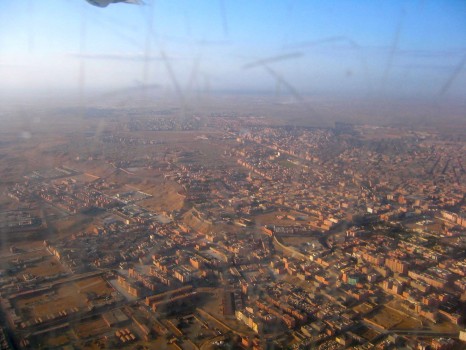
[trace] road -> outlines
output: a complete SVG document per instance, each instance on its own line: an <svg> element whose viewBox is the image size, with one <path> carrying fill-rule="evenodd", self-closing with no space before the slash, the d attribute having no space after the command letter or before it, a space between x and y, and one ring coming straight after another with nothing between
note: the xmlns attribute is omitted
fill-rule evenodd
<svg viewBox="0 0 466 350"><path fill-rule="evenodd" d="M196 312L197 311L202 315L212 320L218 324L223 328L234 333L235 334L242 337L246 337L247 335L237 330L232 328L206 311L200 308L196 308Z"/></svg>

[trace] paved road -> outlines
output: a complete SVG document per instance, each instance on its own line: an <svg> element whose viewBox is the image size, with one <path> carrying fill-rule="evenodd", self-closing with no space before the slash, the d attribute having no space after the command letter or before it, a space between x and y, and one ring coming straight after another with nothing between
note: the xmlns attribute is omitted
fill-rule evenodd
<svg viewBox="0 0 466 350"><path fill-rule="evenodd" d="M243 333L237 330L232 328L225 323L220 320L206 311L200 308L196 308L197 311L202 315L206 316L218 324L223 328L228 330L242 337L243 337L247 336Z"/></svg>
<svg viewBox="0 0 466 350"><path fill-rule="evenodd" d="M211 338L206 340L201 344L199 348L201 350L205 350L210 348L213 343L218 341L222 341L226 338L222 335L214 338Z"/></svg>

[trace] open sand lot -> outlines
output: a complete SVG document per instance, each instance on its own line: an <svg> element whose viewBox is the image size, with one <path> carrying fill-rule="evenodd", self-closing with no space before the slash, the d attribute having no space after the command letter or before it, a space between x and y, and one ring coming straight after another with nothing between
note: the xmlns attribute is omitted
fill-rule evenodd
<svg viewBox="0 0 466 350"><path fill-rule="evenodd" d="M256 214L255 219L256 223L260 225L277 225L290 226L295 225L300 222L297 222L286 218L287 213L286 212L278 211L274 211L269 213L257 215ZM282 218L277 218L280 217Z"/></svg>
<svg viewBox="0 0 466 350"><path fill-rule="evenodd" d="M183 215L183 222L188 226L194 231L203 233L207 233L211 231L212 229L212 224L209 222L205 220L200 219L193 214L196 213L192 210L190 210Z"/></svg>
<svg viewBox="0 0 466 350"><path fill-rule="evenodd" d="M93 277L89 278L83 279L73 283L78 289L78 293L88 293L93 292L98 296L102 296L110 294L114 291L101 277Z"/></svg>
<svg viewBox="0 0 466 350"><path fill-rule="evenodd" d="M92 227L92 225L94 218L93 216L82 214L77 214L72 216L58 220L53 223L53 227L56 233L61 237L69 237L73 234L88 230Z"/></svg>
<svg viewBox="0 0 466 350"><path fill-rule="evenodd" d="M46 256L42 261L37 263L32 266L25 269L20 272L23 274L30 274L41 277L52 276L66 271L64 267L60 263L54 256Z"/></svg>
<svg viewBox="0 0 466 350"><path fill-rule="evenodd" d="M94 175L83 173L84 174L80 174L69 177L54 180L51 182L55 184L59 184L65 181L70 180L74 182L79 185L83 185L88 184L95 181L99 179L99 177Z"/></svg>
<svg viewBox="0 0 466 350"><path fill-rule="evenodd" d="M286 237L282 237L281 239L285 245L289 246L300 247L306 244L310 244L315 243L319 244L319 243L318 239L310 235L306 236Z"/></svg>
<svg viewBox="0 0 466 350"><path fill-rule="evenodd" d="M24 297L16 301L16 307L21 313L34 318L40 317L46 320L48 315L56 314L64 310L68 312L73 308L83 308L87 306L86 297L92 295L99 297L103 297L111 294L114 290L100 277L91 277L76 282L66 283L44 293L31 297Z"/></svg>
<svg viewBox="0 0 466 350"><path fill-rule="evenodd" d="M199 346L204 343L209 339L215 338L216 334L212 329L209 329L208 324L199 317L192 315L188 315L180 319L172 319L170 320L173 324L177 326L180 331L186 336L195 344Z"/></svg>
<svg viewBox="0 0 466 350"><path fill-rule="evenodd" d="M68 310L75 307L81 308L85 306L85 302L84 297L76 294L76 289L72 286L65 286L60 288L54 293L50 293L44 294L30 298L22 299L17 302L17 306L23 314L26 308L30 314L33 318L45 318L51 314L56 314L64 310Z"/></svg>
<svg viewBox="0 0 466 350"><path fill-rule="evenodd" d="M110 329L102 318L98 316L98 318L93 319L77 324L74 328L75 333L78 338L84 338L93 337L109 331Z"/></svg>
<svg viewBox="0 0 466 350"><path fill-rule="evenodd" d="M391 308L383 306L377 310L372 313L368 316L368 319L373 322L384 328L384 329L397 328L399 324L409 318L409 317Z"/></svg>
<svg viewBox="0 0 466 350"><path fill-rule="evenodd" d="M54 336L53 334L49 333L45 336L40 336L36 338L33 342L34 347L40 349L47 348L45 349L55 348L57 349L62 348L71 342L75 340L75 336L72 333L71 329L67 328L66 327L66 331L63 330Z"/></svg>
<svg viewBox="0 0 466 350"><path fill-rule="evenodd" d="M43 240L33 240L29 241L19 241L14 243L14 247L20 250L20 253L11 253L10 249L12 245L3 244L2 246L0 243L0 265L10 260L18 257L22 258L28 254L41 254L41 251L45 253L43 245Z"/></svg>
<svg viewBox="0 0 466 350"><path fill-rule="evenodd" d="M401 322L396 325L396 329L419 329L423 327L422 321L418 318L410 317L404 318Z"/></svg>
<svg viewBox="0 0 466 350"><path fill-rule="evenodd" d="M135 203L149 210L158 212L163 211L179 210L183 207L185 197L179 194L182 189L182 187L174 181L166 179L158 172L154 170L147 170L143 172L138 172L134 174L127 174L119 169L107 178L107 181L126 185L120 186L113 189L103 191L108 195L112 196L122 192L131 191L141 191L152 196L152 197L138 201Z"/></svg>
<svg viewBox="0 0 466 350"><path fill-rule="evenodd" d="M372 329L364 326L365 327L360 328L356 333L362 337L370 341L379 335L381 333L379 333Z"/></svg>
<svg viewBox="0 0 466 350"><path fill-rule="evenodd" d="M178 193L182 188L176 183L171 181L167 181L160 184L146 185L142 187L144 191L152 195L154 197L143 200L138 203L145 208L159 212L164 211L180 210L183 206L185 197Z"/></svg>
<svg viewBox="0 0 466 350"><path fill-rule="evenodd" d="M1 251L0 261L5 262L9 261L15 263L22 261L27 261L33 259L41 258L45 259L45 257L50 257L50 253L49 253L43 248L43 244L40 243L28 248L30 249L28 251L16 253L12 253L6 250ZM23 247L19 245L13 245L19 249L23 249Z"/></svg>

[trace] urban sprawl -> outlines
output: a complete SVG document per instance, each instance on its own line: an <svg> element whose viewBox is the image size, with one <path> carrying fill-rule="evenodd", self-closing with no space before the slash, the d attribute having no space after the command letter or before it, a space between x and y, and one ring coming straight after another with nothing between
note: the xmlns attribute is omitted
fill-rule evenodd
<svg viewBox="0 0 466 350"><path fill-rule="evenodd" d="M466 141L431 130L343 123L325 128L269 124L266 118L222 114L176 118L169 114L124 120L113 118L105 130L72 135L61 162L35 168L7 184L3 194L8 204L2 209L0 234L11 238L0 261L0 295L3 324L0 348L51 349L109 348L154 349L463 349L466 345L466 200ZM37 240L37 244L25 249L24 239Z"/></svg>

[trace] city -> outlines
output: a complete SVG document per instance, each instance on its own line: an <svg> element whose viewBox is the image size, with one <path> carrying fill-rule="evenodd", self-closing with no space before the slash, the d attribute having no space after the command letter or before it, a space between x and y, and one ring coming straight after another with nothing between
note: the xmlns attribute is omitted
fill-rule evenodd
<svg viewBox="0 0 466 350"><path fill-rule="evenodd" d="M119 347L205 349L229 346L258 349L279 348L360 349L401 347L442 349L463 347L466 293L465 140L435 131L336 122L333 127L294 127L287 125L268 125L265 119L252 116L225 115L197 116L178 120L170 115L141 117L142 128L121 118L109 121L99 134L84 130L60 148L49 138L51 157L67 161L37 168L7 182L3 203L3 248L0 292L6 331L19 348ZM40 136L27 140L33 149ZM7 163L10 144L3 147Z"/></svg>
<svg viewBox="0 0 466 350"><path fill-rule="evenodd" d="M215 1L163 0L0 0L0 350L383 350L465 350L466 342L466 2L461 0L379 1L356 0Z"/></svg>

